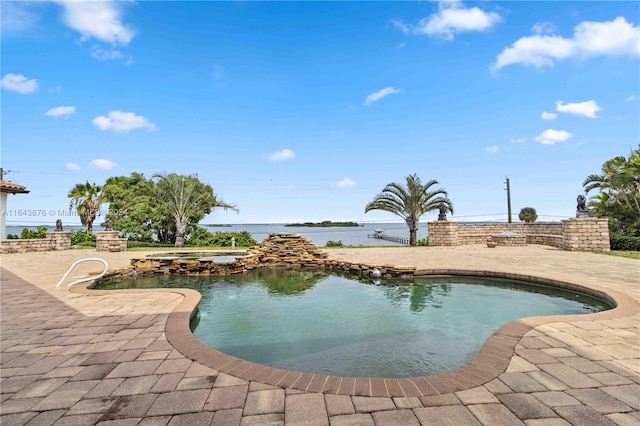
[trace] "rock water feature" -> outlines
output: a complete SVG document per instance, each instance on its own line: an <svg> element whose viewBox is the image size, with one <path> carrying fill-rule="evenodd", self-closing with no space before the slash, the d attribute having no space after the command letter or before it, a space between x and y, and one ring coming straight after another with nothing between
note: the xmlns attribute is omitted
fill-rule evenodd
<svg viewBox="0 0 640 426"><path fill-rule="evenodd" d="M328 254L320 249L302 235L293 233L272 233L266 239L244 252L239 252L235 260L218 262L210 256L191 259L173 255L161 256L157 255L132 258L130 268L111 271L106 275L104 279L114 278L120 276L134 276L140 274L179 274L191 276L220 276L240 273L259 268L317 268L335 271L343 271L364 276L403 277L412 277L416 268L412 266L376 265L348 262L337 259L329 259Z"/></svg>

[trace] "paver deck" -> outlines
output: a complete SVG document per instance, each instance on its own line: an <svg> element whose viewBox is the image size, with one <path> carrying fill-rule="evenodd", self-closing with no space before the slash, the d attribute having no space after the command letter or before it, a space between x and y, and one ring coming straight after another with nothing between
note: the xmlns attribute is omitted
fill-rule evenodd
<svg viewBox="0 0 640 426"><path fill-rule="evenodd" d="M176 326L187 327L190 294L178 291L71 292L54 286L72 262L83 257L103 257L112 268L128 265L132 253L97 253L89 250L1 255L0 424L5 425L181 425L242 425L265 424L308 425L425 425L429 424L536 425L640 425L640 261L589 253L568 252L544 246L486 248L479 246L346 249L327 249L331 257L372 264L414 265L421 271L457 271L496 272L572 283L611 293L622 305L604 314L526 320L512 325L505 336L485 344L485 360L459 373L412 381L324 378L296 373L275 374L261 366L221 356L212 361L209 350L192 346L191 335L181 339ZM484 361L504 355L507 346L506 362L485 366ZM80 265L76 277L97 269L96 265ZM376 396L358 396L360 387Z"/></svg>

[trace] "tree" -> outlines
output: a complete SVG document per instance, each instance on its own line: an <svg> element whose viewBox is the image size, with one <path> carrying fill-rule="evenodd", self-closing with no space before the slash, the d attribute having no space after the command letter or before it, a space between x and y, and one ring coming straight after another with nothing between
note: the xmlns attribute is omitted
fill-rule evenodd
<svg viewBox="0 0 640 426"><path fill-rule="evenodd" d="M538 218L537 213L535 209L531 207L526 207L522 208L519 214L519 219L524 222L527 223L534 223L537 219Z"/></svg>
<svg viewBox="0 0 640 426"><path fill-rule="evenodd" d="M70 210L76 209L80 217L82 225L86 225L88 232L93 232L93 222L98 214L103 201L102 188L94 183L92 185L88 181L84 184L77 184L68 192L68 198L71 198L70 205Z"/></svg>
<svg viewBox="0 0 640 426"><path fill-rule="evenodd" d="M155 199L162 214L171 218L175 223L176 232L175 247L183 247L188 225L197 223L214 208L221 208L228 210L238 211L235 205L229 204L216 197L211 186L200 181L196 175L189 176L173 174L156 174Z"/></svg>
<svg viewBox="0 0 640 426"><path fill-rule="evenodd" d="M593 190L599 190L597 194L590 199L589 206L596 217L609 217L610 231L612 232L635 236L640 235L640 145L637 150L632 150L629 158L618 156L606 161L602 164L601 174L588 175L583 184L586 194Z"/></svg>
<svg viewBox="0 0 640 426"><path fill-rule="evenodd" d="M394 214L403 218L408 226L410 234L409 244L412 246L416 245L419 222L420 217L425 213L443 208L445 212L453 213L453 205L447 193L443 188L431 189L434 185L438 185L437 180L430 180L426 184L422 184L421 180L415 173L406 177L406 186L394 182L387 184L380 194L376 195L372 201L365 208L365 213L374 210L383 210Z"/></svg>
<svg viewBox="0 0 640 426"><path fill-rule="evenodd" d="M133 172L130 176L116 176L108 178L102 189L104 200L109 203L109 209L106 216L111 222L113 229L120 231L121 235L133 241L141 241L150 242L154 241L154 236L162 233L158 226L162 219L157 213L154 195L155 184L152 180L145 178L142 173Z"/></svg>

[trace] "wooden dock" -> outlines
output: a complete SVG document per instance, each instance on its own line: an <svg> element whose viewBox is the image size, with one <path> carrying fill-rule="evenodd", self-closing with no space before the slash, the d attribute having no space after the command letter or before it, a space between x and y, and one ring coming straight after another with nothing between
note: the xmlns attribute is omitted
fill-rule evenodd
<svg viewBox="0 0 640 426"><path fill-rule="evenodd" d="M395 242L400 244L409 245L409 238L407 237L394 236L385 234L382 232L377 231L373 234L369 234L368 237L371 238L382 239L388 241Z"/></svg>

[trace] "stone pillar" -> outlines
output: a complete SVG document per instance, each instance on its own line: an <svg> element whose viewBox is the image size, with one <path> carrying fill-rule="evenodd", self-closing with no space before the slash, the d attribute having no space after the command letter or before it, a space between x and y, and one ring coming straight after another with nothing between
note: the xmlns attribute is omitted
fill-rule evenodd
<svg viewBox="0 0 640 426"><path fill-rule="evenodd" d="M119 238L119 231L96 231L96 251L126 251L127 247L127 238Z"/></svg>
<svg viewBox="0 0 640 426"><path fill-rule="evenodd" d="M573 218L566 220L562 220L563 249L571 251L604 252L610 251L610 243L607 219L593 218Z"/></svg>
<svg viewBox="0 0 640 426"><path fill-rule="evenodd" d="M428 230L429 246L455 246L460 245L458 233L458 223L450 221L433 221L428 223Z"/></svg>
<svg viewBox="0 0 640 426"><path fill-rule="evenodd" d="M72 231L53 231L46 233L47 239L53 240L52 249L55 250L69 250L71 247L71 239Z"/></svg>

